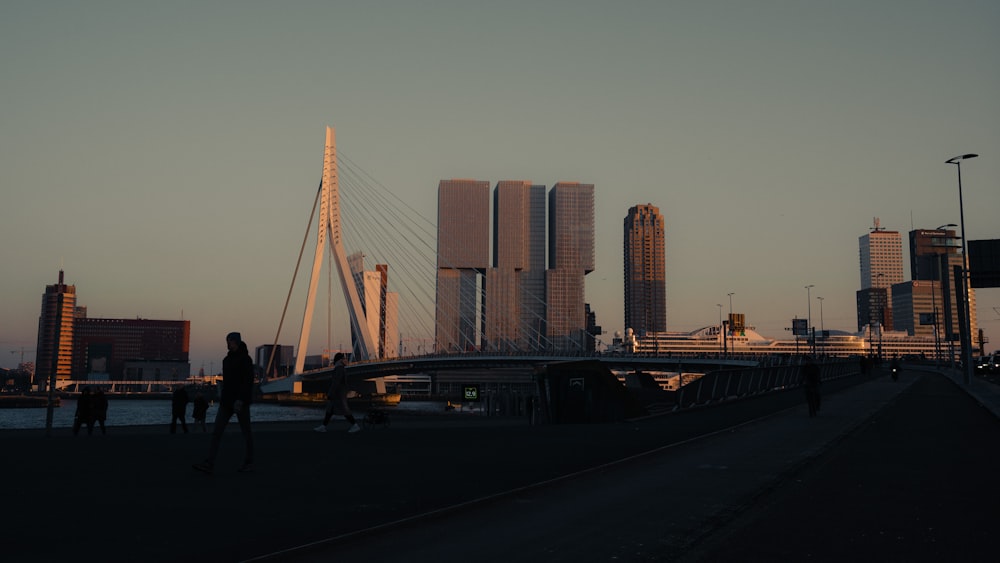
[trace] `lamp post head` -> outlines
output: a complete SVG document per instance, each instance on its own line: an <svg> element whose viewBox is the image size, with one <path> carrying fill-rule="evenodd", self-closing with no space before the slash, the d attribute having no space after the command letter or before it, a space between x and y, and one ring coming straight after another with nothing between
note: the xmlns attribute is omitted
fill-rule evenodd
<svg viewBox="0 0 1000 563"><path fill-rule="evenodd" d="M974 158L978 157L980 155L973 153L969 153L962 155L951 158L946 161L946 163L954 164L958 164L962 160Z"/></svg>

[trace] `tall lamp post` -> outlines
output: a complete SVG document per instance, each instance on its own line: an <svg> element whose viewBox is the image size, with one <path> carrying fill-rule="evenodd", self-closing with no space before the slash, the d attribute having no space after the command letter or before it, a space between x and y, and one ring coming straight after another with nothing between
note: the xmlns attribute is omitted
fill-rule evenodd
<svg viewBox="0 0 1000 563"><path fill-rule="evenodd" d="M732 299L735 292L730 292L727 294L729 298L729 321L728 325L729 330L732 330L733 308ZM732 347L735 348L735 346Z"/></svg>
<svg viewBox="0 0 1000 563"><path fill-rule="evenodd" d="M882 359L882 334L884 329L885 313L888 297L888 293L887 288L879 288L885 290L880 297L879 304L880 306L878 324L878 334L879 338L877 356L878 362L881 363ZM885 276L885 274L881 272L876 274L876 281ZM881 285L881 282L875 285Z"/></svg>
<svg viewBox="0 0 1000 563"><path fill-rule="evenodd" d="M969 153L953 157L944 162L956 165L957 170L960 208L960 219L962 238L962 289L964 297L962 305L964 312L964 321L962 329L963 359L963 369L965 376L964 381L967 385L971 383L973 370L972 361L972 349L971 318L970 313L968 260L966 244L966 235L964 221L964 209L961 174L961 161L978 157L978 154Z"/></svg>
<svg viewBox="0 0 1000 563"><path fill-rule="evenodd" d="M723 342L724 336L723 329L724 327L722 321L722 312L723 304L716 304L719 309L719 332L720 336L719 345L720 355L723 351Z"/></svg>
<svg viewBox="0 0 1000 563"><path fill-rule="evenodd" d="M820 354L825 353L825 332L823 320L823 303L824 297L818 296L817 299L820 304L820 309L821 331L821 336L824 340L824 345L822 350Z"/></svg>
<svg viewBox="0 0 1000 563"><path fill-rule="evenodd" d="M811 288L815 287L813 283L804 287L807 291L807 335L810 351L814 352L815 340L815 332L811 324ZM811 333L811 339L809 336Z"/></svg>

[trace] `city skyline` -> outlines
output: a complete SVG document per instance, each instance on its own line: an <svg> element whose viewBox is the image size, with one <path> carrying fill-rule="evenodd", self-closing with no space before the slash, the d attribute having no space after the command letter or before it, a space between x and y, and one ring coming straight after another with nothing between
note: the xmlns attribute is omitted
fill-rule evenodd
<svg viewBox="0 0 1000 563"><path fill-rule="evenodd" d="M0 139L0 265L0 367L16 367L22 347L33 359L41 296L61 268L97 317L191 320L191 371L222 361L225 333L239 329L252 347L273 342L319 174L323 127L338 127L340 156L351 159L425 217L435 217L434 187L444 178L527 179L540 184L577 180L595 184L595 267L586 282L587 298L607 334L624 329L621 220L631 205L655 201L666 219L668 328L687 331L718 322L718 303L729 303L763 334L776 338L822 296L826 329L851 331L856 323L858 240L877 215L886 229L902 232L960 222L956 170L944 160L973 151L981 156L962 165L966 233L970 240L999 238L1000 128L1000 6L990 1L959 1L944 9L900 1L807 6L779 1L699 3L507 3L485 6L433 1L419 4L324 6L295 2L280 6L220 2L190 10L157 5L8 3L0 7L4 108ZM977 290L978 319L994 350L1000 343L1000 292ZM334 344L351 342L345 316L336 316ZM297 288L288 312L296 326L306 292ZM327 337L316 330L307 352L319 351ZM295 334L283 333L281 344L294 344Z"/></svg>

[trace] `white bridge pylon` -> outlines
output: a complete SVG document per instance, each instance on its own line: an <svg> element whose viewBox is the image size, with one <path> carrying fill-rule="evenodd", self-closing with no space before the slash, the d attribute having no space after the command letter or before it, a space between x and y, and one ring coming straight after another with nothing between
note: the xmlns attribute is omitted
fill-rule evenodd
<svg viewBox="0 0 1000 563"><path fill-rule="evenodd" d="M317 233L317 241L308 294L296 357L294 374L302 374L305 362L307 345L309 339L318 283L327 242L329 242L331 252L348 307L351 327L354 335L355 360L366 360L377 350L375 337L370 330L369 323L364 322L365 315L361 300L349 266L343 244L337 160L334 128L327 126L322 179L320 189L320 216Z"/></svg>

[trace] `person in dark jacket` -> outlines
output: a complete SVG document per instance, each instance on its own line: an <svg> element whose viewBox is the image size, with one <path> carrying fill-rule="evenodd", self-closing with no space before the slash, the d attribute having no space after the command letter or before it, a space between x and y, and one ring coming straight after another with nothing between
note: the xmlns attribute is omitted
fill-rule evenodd
<svg viewBox="0 0 1000 563"><path fill-rule="evenodd" d="M253 471L254 452L249 409L253 393L254 373L253 361L249 354L246 343L242 341L240 333L232 331L226 338L228 353L223 362L223 373L222 388L208 456L204 461L193 465L194 469L209 474L213 473L219 445L226 426L234 413L237 417L245 443L244 463L239 469L240 473Z"/></svg>
<svg viewBox="0 0 1000 563"><path fill-rule="evenodd" d="M102 434L106 434L105 423L107 417L108 405L108 400L102 389L98 388L95 392L93 397L94 411L94 416L100 428Z"/></svg>
<svg viewBox="0 0 1000 563"><path fill-rule="evenodd" d="M339 409L350 426L348 433L360 432L361 428L357 423L350 409L347 398L348 390L346 371L346 356L339 351L334 357L335 365L331 379L331 384L327 393L327 406L322 424L313 429L318 432L327 432L327 426L335 412Z"/></svg>
<svg viewBox="0 0 1000 563"><path fill-rule="evenodd" d="M179 419L182 427L183 433L188 433L185 417L186 415L186 407L189 401L188 395L184 387L182 386L176 389L172 396L172 417L170 425L170 434L176 433L176 424Z"/></svg>
<svg viewBox="0 0 1000 563"><path fill-rule="evenodd" d="M92 393L90 387L84 387L78 400L74 417L73 432L74 436L78 434L82 425L86 425L88 430L88 434L92 434L95 420L94 407L95 407Z"/></svg>
<svg viewBox="0 0 1000 563"><path fill-rule="evenodd" d="M815 417L820 408L821 398L821 377L820 368L816 365L811 357L807 355L801 369L801 375L802 385L805 392L810 417Z"/></svg>
<svg viewBox="0 0 1000 563"><path fill-rule="evenodd" d="M195 396L193 403L192 417L196 425L200 424L204 432L207 430L205 422L209 404L203 392L198 391Z"/></svg>

